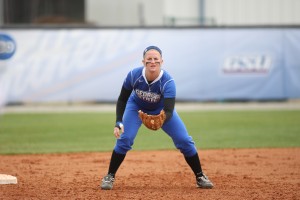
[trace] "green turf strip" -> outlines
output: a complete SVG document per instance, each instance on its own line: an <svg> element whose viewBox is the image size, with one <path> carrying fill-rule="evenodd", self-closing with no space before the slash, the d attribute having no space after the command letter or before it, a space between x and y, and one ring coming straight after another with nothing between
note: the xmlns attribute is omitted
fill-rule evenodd
<svg viewBox="0 0 300 200"><path fill-rule="evenodd" d="M113 133L113 129L115 117L115 113L60 113L26 114L6 114L1 116L0 121L0 154L52 153L69 152L106 151L110 151L114 148L115 140ZM281 110L279 111L213 111L181 112L179 113L186 125L190 135L192 136L198 149L236 148L252 148L275 147L300 147L300 110L295 111ZM139 132L132 150L146 150L175 149L172 141L163 131L151 131L142 127Z"/></svg>

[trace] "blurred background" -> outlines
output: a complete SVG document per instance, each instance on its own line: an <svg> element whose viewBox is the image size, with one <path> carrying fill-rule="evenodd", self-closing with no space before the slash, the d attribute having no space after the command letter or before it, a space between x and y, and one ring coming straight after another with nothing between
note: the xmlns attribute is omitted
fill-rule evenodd
<svg viewBox="0 0 300 200"><path fill-rule="evenodd" d="M119 94L123 80L130 70L141 65L143 50L150 45L157 45L162 49L165 69L173 76L177 85L177 100L197 102L268 101L286 101L300 98L300 1L294 0L158 0L147 1L143 0L111 1L101 0L0 0L0 105L12 105L55 102L72 104L79 102L115 102Z"/></svg>
<svg viewBox="0 0 300 200"><path fill-rule="evenodd" d="M93 26L106 26L110 27L127 26L144 27L159 26L163 27L168 26L228 26L239 25L243 26L248 25L300 25L300 2L297 0L188 0L184 1L176 0L154 0L150 1L144 0L131 0L127 1L109 0L30 0L25 1L15 0L0 0L0 23L3 25L16 25L55 24L87 24Z"/></svg>

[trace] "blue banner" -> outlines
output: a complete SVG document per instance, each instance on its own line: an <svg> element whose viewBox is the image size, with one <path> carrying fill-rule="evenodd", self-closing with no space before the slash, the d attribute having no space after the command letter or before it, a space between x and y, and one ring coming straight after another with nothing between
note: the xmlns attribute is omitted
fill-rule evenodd
<svg viewBox="0 0 300 200"><path fill-rule="evenodd" d="M122 83L126 75L131 69L142 65L141 61L144 48L150 45L157 45L163 50L164 68L175 78L177 89L177 100L196 101L256 100L270 100L300 98L300 30L291 28L277 29L255 29L115 29L58 29L6 30L0 32L0 101L7 103L22 102L67 102L90 101L116 101L120 91Z"/></svg>

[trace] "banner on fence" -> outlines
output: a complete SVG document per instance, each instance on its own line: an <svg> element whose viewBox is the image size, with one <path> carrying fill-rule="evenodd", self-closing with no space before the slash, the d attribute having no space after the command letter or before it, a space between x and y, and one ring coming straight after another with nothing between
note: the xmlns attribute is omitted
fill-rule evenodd
<svg viewBox="0 0 300 200"><path fill-rule="evenodd" d="M195 101L256 100L300 98L300 29L256 29L37 29L5 30L0 32L0 101L8 103L21 102L66 102L89 101L116 101L124 78L131 69L141 66L142 54L144 48L150 45L157 45L162 49L164 62L163 68L172 75L176 82L178 100Z"/></svg>

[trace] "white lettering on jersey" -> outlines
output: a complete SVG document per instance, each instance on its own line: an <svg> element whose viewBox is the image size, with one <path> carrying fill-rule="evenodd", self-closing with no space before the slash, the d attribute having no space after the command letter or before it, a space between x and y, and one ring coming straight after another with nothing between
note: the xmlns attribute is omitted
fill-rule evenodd
<svg viewBox="0 0 300 200"><path fill-rule="evenodd" d="M136 88L135 92L139 98L145 101L152 103L156 103L160 100L161 96L162 95L150 92L137 89Z"/></svg>

